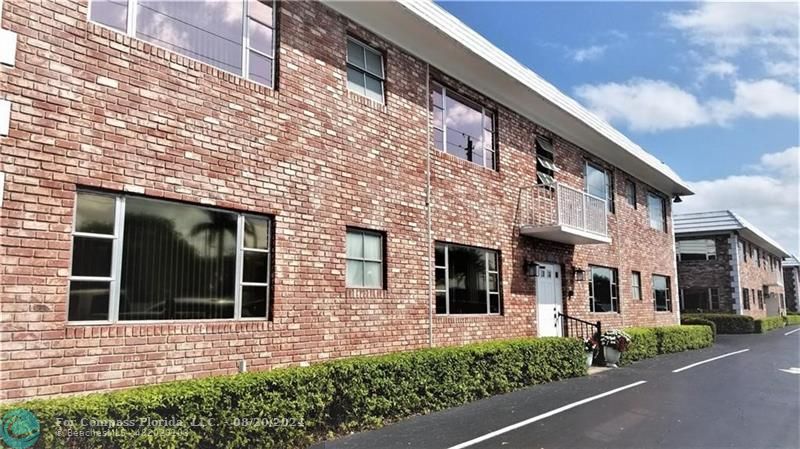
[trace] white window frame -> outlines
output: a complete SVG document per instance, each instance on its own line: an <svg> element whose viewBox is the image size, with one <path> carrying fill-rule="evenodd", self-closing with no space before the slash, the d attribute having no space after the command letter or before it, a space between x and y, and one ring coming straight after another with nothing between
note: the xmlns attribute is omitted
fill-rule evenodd
<svg viewBox="0 0 800 449"><path fill-rule="evenodd" d="M351 68L360 73L364 79L364 85L365 91L364 95L349 88L349 83L347 83L348 91L366 98L372 101L376 101L375 99L371 98L366 95L366 78L369 76L377 79L380 81L381 89L381 98L378 102L385 105L385 78L386 70L384 57L383 53L369 45L353 37L349 36L347 38L347 45L351 42L362 48L365 54L365 66L363 69L354 64L350 63L348 56L349 54L349 45L346 46L345 60L347 68ZM366 68L366 51L376 55L380 58L382 74L377 74L371 71Z"/></svg>
<svg viewBox="0 0 800 449"><path fill-rule="evenodd" d="M705 243L705 251L704 255L706 261L713 260L717 260L716 247L716 243L715 239L711 238L694 238L690 239L680 240L676 242L677 256L679 261L683 260L682 254L701 254L699 253L684 253L680 250L683 242L704 241ZM699 260L689 260L695 262Z"/></svg>
<svg viewBox="0 0 800 449"><path fill-rule="evenodd" d="M449 281L449 250L450 246L466 247L470 246L453 244L441 242L436 242L434 246L439 245L444 248L444 265L436 265L434 261L434 278L436 269L444 269L445 277L445 289L443 290L434 288L434 295L441 293L445 293L445 313L437 313L437 315L460 316L471 316L500 315L502 310L502 303L500 269L500 252L496 250L474 247L470 247L483 251L484 255L485 270L484 272L486 288L486 313L472 314L450 314ZM498 280L497 285L497 290L493 291L489 289L489 274L496 274ZM491 312L491 295L497 295L498 301L498 312ZM492 254L496 257L497 270L489 270L489 255Z"/></svg>
<svg viewBox="0 0 800 449"><path fill-rule="evenodd" d="M492 130L492 145L487 149L484 145L483 149L484 155L481 166L488 169L496 171L499 163L496 149L497 141L497 123L495 120L496 115L494 111L489 110L478 102L469 99L455 91L452 97L462 103L467 103L467 106L473 105L480 108L481 118L481 132L486 131L487 116L487 112L491 114ZM430 118L431 128L439 130L442 132L443 145L441 151L448 154L447 149L447 98L449 89L443 84L435 81L430 82L431 90L437 87L441 89L442 97L442 127L441 129L434 126L433 117ZM493 166L487 166L487 159L485 155L487 151L492 153ZM475 162L467 159L463 159L471 163L479 165ZM434 104L431 108L437 108Z"/></svg>
<svg viewBox="0 0 800 449"><path fill-rule="evenodd" d="M346 228L346 239L348 234L357 234L361 235L362 241L362 258L351 257L347 256L345 248L345 278L346 288L351 289L381 290L385 288L386 267L385 262L385 235L381 232L351 227ZM349 260L359 262L366 266L366 262L379 263L381 267L380 274L380 286L368 286L364 285L364 280L365 270L362 269L362 280L361 285L349 285L349 277L347 273ZM379 259L373 259L367 258L364 253L363 237L366 235L374 236L380 239Z"/></svg>
<svg viewBox="0 0 800 449"><path fill-rule="evenodd" d="M181 52L171 49L148 40L137 37L136 32L139 0L120 0L127 2L127 21L125 30L119 30L91 19L92 5L96 0L88 0L87 15L87 20L92 23L115 32L124 34L132 38L164 50L214 68L223 72L231 74L274 90L276 70L276 52L278 32L277 21L277 0L268 0L272 6L272 19L273 23L271 27L253 18L252 19L273 30L273 34L271 54L266 54L249 46L249 34L248 23L250 19L249 12L249 0L241 0L243 4L242 47L242 72L238 73L224 69ZM249 78L249 54L251 50L267 58L272 61L271 85Z"/></svg>
<svg viewBox="0 0 800 449"><path fill-rule="evenodd" d="M599 165L586 159L584 167L584 191L590 195L597 197L599 197L588 191L588 171L590 166L595 170L600 171L604 173L604 195L598 198L606 199L607 207L607 212L614 214L615 212L614 196L613 175L610 171Z"/></svg>
<svg viewBox="0 0 800 449"><path fill-rule="evenodd" d="M237 214L236 258L235 267L236 282L234 296L234 318L226 318L143 320L119 320L119 307L123 249L126 198L131 195L107 193L81 189L76 192L73 210L73 228L71 242L70 272L69 281L110 282L109 293L109 311L107 320L69 320L69 287L67 294L67 325L84 325L122 323L130 324L147 323L186 323L196 321L263 321L269 319L272 295L270 282L272 278L272 253L274 242L273 232L274 220L271 216L262 216L192 204L191 207ZM76 237L113 239L111 269L111 277L72 276L72 255L74 251L74 239ZM77 221L78 193L111 197L115 199L114 228L113 234L97 234L74 231ZM242 286L251 286L266 287L267 294L266 303L266 317L241 317ZM267 283L242 282L244 254L245 251L267 253ZM268 231L269 241L267 249L248 248L244 247L244 230L246 217L268 221L269 225ZM144 197L148 201L183 204L178 202Z"/></svg>
<svg viewBox="0 0 800 449"><path fill-rule="evenodd" d="M653 302L653 306L656 313L672 313L672 297L671 278L672 277L658 274L653 274L651 277L651 283ZM656 292L655 279L658 277L666 279L665 286L666 290L666 302L667 310L658 310L657 297Z"/></svg>
<svg viewBox="0 0 800 449"><path fill-rule="evenodd" d="M642 298L641 271L632 271L631 274L632 292L632 296L634 300L642 300Z"/></svg>
<svg viewBox="0 0 800 449"><path fill-rule="evenodd" d="M648 223L650 228L662 232L668 232L668 226L666 220L666 202L665 198L661 195L651 191L652 192L648 192L648 199L647 203L648 213ZM651 215L652 209L650 202L650 197L657 198L660 202L660 218L661 218L659 227L654 227L653 224Z"/></svg>

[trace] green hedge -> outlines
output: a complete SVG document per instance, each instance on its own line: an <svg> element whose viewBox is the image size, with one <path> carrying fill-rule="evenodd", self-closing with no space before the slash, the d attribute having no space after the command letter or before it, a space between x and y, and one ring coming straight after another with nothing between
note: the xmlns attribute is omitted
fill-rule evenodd
<svg viewBox="0 0 800 449"><path fill-rule="evenodd" d="M800 312L788 311L787 314L789 316L800 316Z"/></svg>
<svg viewBox="0 0 800 449"><path fill-rule="evenodd" d="M32 411L41 423L42 433L37 447L125 449L144 448L284 448L303 447L327 436L371 428L408 416L448 408L481 398L544 382L585 375L587 371L583 346L581 340L562 338L507 340L455 347L427 349L381 356L355 358L304 367L208 378L157 385L110 393L0 405L0 415L11 408L22 407ZM172 422L171 426L140 427L123 425L116 428L114 432L82 437L58 435L59 430L89 431L80 420L138 421L147 418ZM242 419L261 419L254 425L242 425ZM56 425L56 418L63 420L61 426Z"/></svg>
<svg viewBox="0 0 800 449"><path fill-rule="evenodd" d="M792 325L796 325L800 324L800 315L794 314L790 314L785 317L785 321L787 326Z"/></svg>
<svg viewBox="0 0 800 449"><path fill-rule="evenodd" d="M622 364L653 357L657 355L707 347L713 345L714 335L710 326L706 325L681 325L679 326L643 327L626 328L625 331L632 337L632 341L627 351L622 353L621 360Z"/></svg>
<svg viewBox="0 0 800 449"><path fill-rule="evenodd" d="M681 322L682 325L705 325L710 327L713 335L715 339L717 333L716 324L712 321L706 319L689 317L689 318L682 317Z"/></svg>
<svg viewBox="0 0 800 449"><path fill-rule="evenodd" d="M770 317L758 319L754 320L754 333L764 333L771 330L784 327L786 323L783 316L776 316L774 317Z"/></svg>
<svg viewBox="0 0 800 449"><path fill-rule="evenodd" d="M718 334L742 334L753 333L755 329L754 318L747 316L732 314L684 314L682 318L698 318L712 321L716 326L716 330Z"/></svg>

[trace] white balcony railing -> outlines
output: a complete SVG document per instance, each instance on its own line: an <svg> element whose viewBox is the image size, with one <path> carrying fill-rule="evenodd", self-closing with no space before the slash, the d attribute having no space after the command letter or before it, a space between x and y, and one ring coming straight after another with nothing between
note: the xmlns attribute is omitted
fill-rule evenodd
<svg viewBox="0 0 800 449"><path fill-rule="evenodd" d="M523 234L570 243L608 243L607 209L606 200L559 183L548 185L539 185L522 189L519 202L520 229Z"/></svg>

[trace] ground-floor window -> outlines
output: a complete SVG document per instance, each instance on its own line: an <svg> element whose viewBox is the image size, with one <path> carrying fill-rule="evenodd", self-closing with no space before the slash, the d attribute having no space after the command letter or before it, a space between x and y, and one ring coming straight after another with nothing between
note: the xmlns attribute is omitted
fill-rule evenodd
<svg viewBox="0 0 800 449"><path fill-rule="evenodd" d="M213 208L139 197L80 191L77 195L73 241L68 313L69 321L112 321L267 318L271 275L272 221L269 217L245 214Z"/></svg>
<svg viewBox="0 0 800 449"><path fill-rule="evenodd" d="M758 305L759 309L763 310L764 308L764 295L762 291L760 290L757 291Z"/></svg>
<svg viewBox="0 0 800 449"><path fill-rule="evenodd" d="M685 288L681 290L681 310L688 312L702 312L714 310L719 310L719 292L717 288Z"/></svg>
<svg viewBox="0 0 800 449"><path fill-rule="evenodd" d="M500 291L500 283L499 252L492 250L437 242L435 246L436 310L437 314L499 314L501 306Z"/></svg>
<svg viewBox="0 0 800 449"><path fill-rule="evenodd" d="M747 289L742 289L742 301L743 307L746 311L750 309L750 305L749 290Z"/></svg>
<svg viewBox="0 0 800 449"><path fill-rule="evenodd" d="M671 302L670 279L668 276L654 275L652 277L653 286L654 306L656 311L671 311Z"/></svg>
<svg viewBox="0 0 800 449"><path fill-rule="evenodd" d="M590 270L591 276L589 282L590 312L619 312L618 281L618 276L617 269L597 266L590 266Z"/></svg>

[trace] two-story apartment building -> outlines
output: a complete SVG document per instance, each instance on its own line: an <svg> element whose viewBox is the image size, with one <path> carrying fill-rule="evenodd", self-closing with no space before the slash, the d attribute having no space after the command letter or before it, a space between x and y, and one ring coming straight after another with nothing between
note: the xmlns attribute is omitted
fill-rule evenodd
<svg viewBox="0 0 800 449"><path fill-rule="evenodd" d="M558 312L602 323L606 327L677 323L675 260L670 199L692 193L673 171L432 2L273 2L266 0L211 2L64 0L3 3L2 27L17 34L13 66L0 68L1 95L12 105L8 135L0 138L4 187L0 226L2 269L2 400L119 388L206 375L311 363L328 359L500 338L562 334Z"/></svg>
<svg viewBox="0 0 800 449"><path fill-rule="evenodd" d="M800 312L800 261L794 256L789 256L784 259L782 264L784 281L785 297L785 305L787 312Z"/></svg>
<svg viewBox="0 0 800 449"><path fill-rule="evenodd" d="M779 244L739 215L729 210L674 215L681 312L721 312L742 314L757 317L784 315L786 309L783 276L781 262L788 254Z"/></svg>

